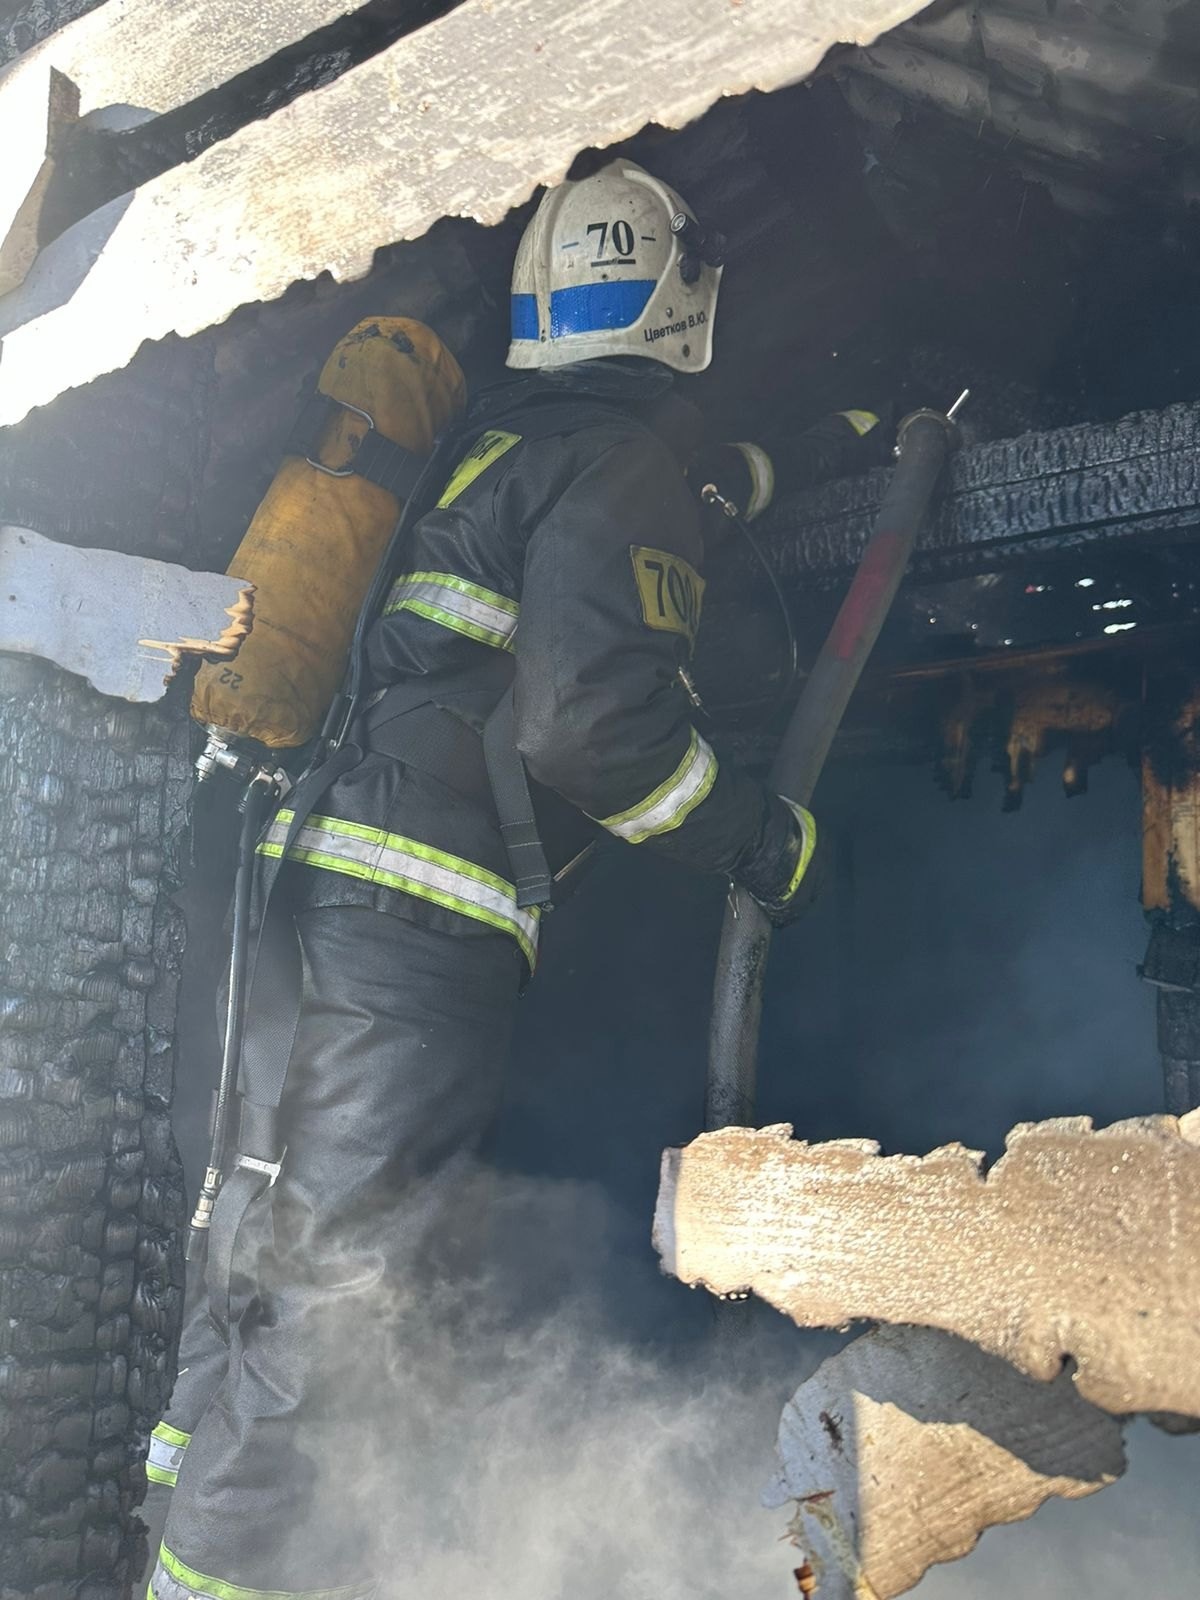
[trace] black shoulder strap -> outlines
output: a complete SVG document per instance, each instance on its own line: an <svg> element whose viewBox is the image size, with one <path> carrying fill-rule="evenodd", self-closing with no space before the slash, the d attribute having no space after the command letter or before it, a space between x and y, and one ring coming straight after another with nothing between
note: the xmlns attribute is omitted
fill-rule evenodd
<svg viewBox="0 0 1200 1600"><path fill-rule="evenodd" d="M516 746L514 692L511 685L503 694L485 723L483 735L484 755L500 826L514 878L517 906L523 909L550 906L553 894L553 880L537 826L525 764Z"/></svg>
<svg viewBox="0 0 1200 1600"><path fill-rule="evenodd" d="M378 431L371 414L318 390L308 397L284 445L284 454L301 456L317 471L336 477L360 476L404 500L410 496L418 483L424 466L423 459ZM320 450L330 424L339 410L348 410L367 423L367 427L351 460L342 468L330 468L320 460Z"/></svg>

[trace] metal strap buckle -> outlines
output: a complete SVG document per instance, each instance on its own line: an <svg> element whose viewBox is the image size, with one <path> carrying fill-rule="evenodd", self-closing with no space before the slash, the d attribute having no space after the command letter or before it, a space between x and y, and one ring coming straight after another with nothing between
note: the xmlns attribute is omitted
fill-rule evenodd
<svg viewBox="0 0 1200 1600"><path fill-rule="evenodd" d="M282 1165L287 1153L286 1146L283 1154L278 1162L271 1162L241 1154L238 1155L236 1164L238 1168L255 1172L268 1177L268 1187L273 1187L282 1171Z"/></svg>
<svg viewBox="0 0 1200 1600"><path fill-rule="evenodd" d="M367 423L368 431L375 432L376 426L373 417L367 411L339 398L322 394L321 398L330 404L335 405L360 417ZM356 469L353 465L340 469L334 469L324 464L307 454L305 458L307 464L323 474L336 478L345 478L355 475Z"/></svg>

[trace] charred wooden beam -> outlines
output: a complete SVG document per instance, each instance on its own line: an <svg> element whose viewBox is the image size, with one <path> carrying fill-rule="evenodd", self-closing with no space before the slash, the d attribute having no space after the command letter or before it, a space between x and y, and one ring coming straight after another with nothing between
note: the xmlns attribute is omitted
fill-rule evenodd
<svg viewBox="0 0 1200 1600"><path fill-rule="evenodd" d="M125 1599L142 1563L144 1539L135 1508L142 1496L144 1440L170 1395L180 1309L179 1235L187 1212L168 1114L174 1076L176 1000L185 930L173 897L182 874L190 783L186 690L180 684L151 707L106 699L74 675L30 658L6 657L0 663L0 903L3 1008L0 1065L0 1600ZM196 494L207 435L203 425L204 351L188 361L177 346L155 346L132 368L0 435L0 521L18 521L63 541L178 559L195 556Z"/></svg>
<svg viewBox="0 0 1200 1600"><path fill-rule="evenodd" d="M1200 1106L1200 685L1192 673L1161 669L1148 674L1143 693L1146 704L1142 750L1143 841L1142 903L1151 925L1150 944L1140 973L1156 990L1157 1028L1167 1110L1179 1116Z"/></svg>
<svg viewBox="0 0 1200 1600"><path fill-rule="evenodd" d="M175 1000L183 940L180 914L172 903L188 782L185 709L178 695L165 707L140 707L106 699L49 664L11 658L0 663L0 886L4 955L0 1058L0 1485L5 1507L0 1539L0 1598L11 1600L82 1594L113 1600L126 1597L144 1559L144 1533L134 1513L146 1487L139 1449L170 1397L182 1288L182 1176L170 1128Z"/></svg>
<svg viewBox="0 0 1200 1600"><path fill-rule="evenodd" d="M1200 405L1187 404L1125 417L1114 423L1087 424L984 443L962 450L952 464L939 510L919 542L912 570L914 578L938 581L1000 570L1040 559L1182 543L1193 538L1200 524ZM881 470L862 478L837 481L785 501L766 514L760 526L778 572L794 588L835 579L856 567L874 522L888 474Z"/></svg>

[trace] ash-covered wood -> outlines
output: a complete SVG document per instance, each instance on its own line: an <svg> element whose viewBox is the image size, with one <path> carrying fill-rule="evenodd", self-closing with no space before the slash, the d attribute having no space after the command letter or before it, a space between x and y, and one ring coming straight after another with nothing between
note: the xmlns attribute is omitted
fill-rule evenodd
<svg viewBox="0 0 1200 1600"><path fill-rule="evenodd" d="M182 1283L179 1237L184 1211L181 1173L170 1129L175 1001L184 932L169 895L176 882L188 782L185 707L177 692L165 706L138 707L104 698L53 666L14 659L0 660L0 904L3 908L3 1029L0 1033L0 1346L0 1596L5 1600L120 1600L140 1569L144 1539L134 1511L145 1490L140 1448L170 1395Z"/></svg>
<svg viewBox="0 0 1200 1600"><path fill-rule="evenodd" d="M1004 1361L946 1333L916 1328L883 1328L854 1341L802 1384L783 1411L778 1438L779 1475L764 1497L769 1506L791 1505L790 1537L813 1571L816 1600L888 1600L915 1585L933 1563L955 1560L968 1553L986 1528L1027 1518L1050 1496L1076 1499L1106 1487L1122 1474L1125 1464L1120 1422L1083 1400L1065 1372L1047 1385L1023 1375Z"/></svg>
<svg viewBox="0 0 1200 1600"><path fill-rule="evenodd" d="M791 1138L791 1127L726 1129L665 1153L654 1235L667 1272L720 1294L751 1289L805 1327L840 1327L858 1319L936 1327L973 1341L1036 1379L1051 1380L1070 1357L1081 1395L1111 1413L1158 1412L1200 1415L1200 1112L1184 1117L1145 1117L1094 1130L1088 1117L1019 1125L1008 1135L1006 1155L984 1176L979 1154L954 1144L920 1157L884 1157L870 1140L842 1140L813 1146Z"/></svg>

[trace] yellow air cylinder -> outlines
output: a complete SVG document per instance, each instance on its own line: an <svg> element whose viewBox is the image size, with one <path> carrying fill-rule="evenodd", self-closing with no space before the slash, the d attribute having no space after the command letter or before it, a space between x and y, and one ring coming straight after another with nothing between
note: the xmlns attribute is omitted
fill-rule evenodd
<svg viewBox="0 0 1200 1600"><path fill-rule="evenodd" d="M286 456L227 571L255 585L253 629L233 661L202 666L196 677L191 710L198 721L278 750L300 746L316 732L341 681L357 613L400 513L396 496L361 476L332 477L298 456ZM431 330L410 318L376 318L361 322L335 346L319 377L319 392L368 413L379 433L419 456L428 455L437 434L464 408L466 384L456 359ZM315 459L334 471L350 466L369 425L352 411L337 409L326 426Z"/></svg>

